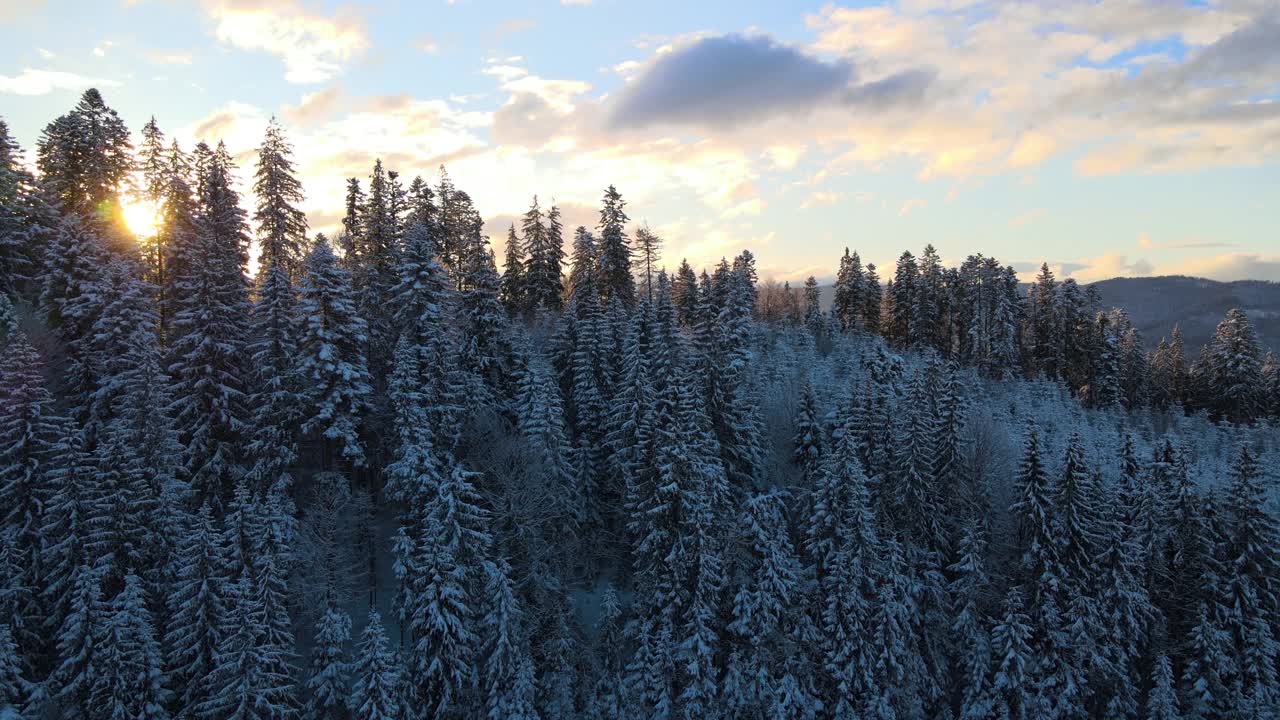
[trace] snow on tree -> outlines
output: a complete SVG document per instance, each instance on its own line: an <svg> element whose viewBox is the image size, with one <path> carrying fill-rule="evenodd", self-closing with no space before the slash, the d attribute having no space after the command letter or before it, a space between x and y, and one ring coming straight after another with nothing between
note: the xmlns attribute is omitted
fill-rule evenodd
<svg viewBox="0 0 1280 720"><path fill-rule="evenodd" d="M1261 389L1261 361L1255 333L1246 313L1241 308L1232 308L1217 328L1214 336L1204 348L1200 358L1191 371L1203 397L1203 401L1213 415L1235 422L1251 422L1265 412Z"/></svg>
<svg viewBox="0 0 1280 720"><path fill-rule="evenodd" d="M1002 616L992 629L993 659L995 663L989 704L975 704L962 718L996 717L1022 720L1037 717L1037 702L1031 678L1031 668L1034 658L1030 645L1032 634L1030 618L1025 614L1020 592L1015 587L1006 595Z"/></svg>
<svg viewBox="0 0 1280 720"><path fill-rule="evenodd" d="M169 694L163 683L164 678L161 654L142 581L136 574L125 576L123 588L106 609L107 614L94 663L96 672L87 702L103 717L145 720L165 720L170 716L164 707Z"/></svg>
<svg viewBox="0 0 1280 720"><path fill-rule="evenodd" d="M35 689L33 684L25 677L25 670L8 624L0 624L0 713L9 712L16 718L20 718L19 712ZM0 717L6 717L1 713Z"/></svg>
<svg viewBox="0 0 1280 720"><path fill-rule="evenodd" d="M646 226L637 230L635 238L635 252L645 280L645 290L647 298L651 304L654 300L653 291L655 277L657 272L657 264L661 257L661 251L662 239Z"/></svg>
<svg viewBox="0 0 1280 720"><path fill-rule="evenodd" d="M500 298L510 318L520 317L529 306L527 273L526 267L527 261L523 244L513 224L509 228L504 253L504 260L500 286Z"/></svg>
<svg viewBox="0 0 1280 720"><path fill-rule="evenodd" d="M102 597L101 571L83 564L76 572L67 614L62 625L57 630L56 643L58 663L48 681L50 698L60 707L71 710L88 707L95 680L110 669L103 666L101 656L106 634L106 626L109 610Z"/></svg>
<svg viewBox="0 0 1280 720"><path fill-rule="evenodd" d="M1174 684L1172 665L1167 655L1162 654L1157 656L1153 664L1151 686L1147 701L1147 709L1146 720L1181 720L1178 701Z"/></svg>
<svg viewBox="0 0 1280 720"><path fill-rule="evenodd" d="M733 598L731 620L727 627L732 638L728 660L728 671L722 682L722 707L740 715L767 717L807 717L820 704L799 683L795 670L803 640L803 616L790 610L798 597L801 572L782 519L781 497L775 493L747 498L742 518L748 551L746 579Z"/></svg>
<svg viewBox="0 0 1280 720"><path fill-rule="evenodd" d="M190 247L184 248L174 270L169 373L173 380L171 409L184 450L183 467L199 499L226 497L243 469L241 462L243 439L248 430L249 414L245 393L249 378L244 355L250 308L244 272L247 256L248 235L237 193L231 189L229 158L214 157L199 182L200 209L193 219L195 234ZM171 184L185 185L180 178L171 178Z"/></svg>
<svg viewBox="0 0 1280 720"><path fill-rule="evenodd" d="M792 462L801 468L805 478L811 482L816 478L823 455L824 447L823 431L819 423L816 402L811 384L807 380L802 387L800 401L796 414L793 447Z"/></svg>
<svg viewBox="0 0 1280 720"><path fill-rule="evenodd" d="M463 368L474 380L469 398L473 407L490 407L496 398L510 397L506 381L511 360L512 350L506 331L505 317L499 298L500 281L487 237L481 235L482 221L473 209L469 216L458 276L461 287L458 310L461 335Z"/></svg>
<svg viewBox="0 0 1280 720"><path fill-rule="evenodd" d="M164 641L166 654L165 665L168 675L166 686L175 690L178 715L184 717L210 700L210 678L219 661L218 654L222 647L223 634L228 626L229 592L223 577L223 548L219 531L208 503L204 503L194 516L176 553L174 581L167 599L169 621Z"/></svg>
<svg viewBox="0 0 1280 720"><path fill-rule="evenodd" d="M325 611L316 627L310 675L305 683L310 695L305 716L319 720L344 720L350 716L348 705L350 664L346 659L346 645L350 639L351 623L349 616L341 610L331 606Z"/></svg>
<svg viewBox="0 0 1280 720"><path fill-rule="evenodd" d="M304 199L301 183L295 176L292 149L279 123L273 117L266 129L262 145L258 149L253 188L257 201L253 219L257 227L262 267L269 267L272 262L278 263L290 280L296 282L301 274L306 249L307 221L304 213L297 207Z"/></svg>
<svg viewBox="0 0 1280 720"><path fill-rule="evenodd" d="M364 464L365 458L358 432L363 415L367 410L371 391L365 357L367 334L365 321L357 312L349 275L338 263L327 240L321 235L317 239L305 262L305 272L299 285L298 312L302 319L298 345L297 367L304 389L305 405L304 420L300 429L303 434L318 436L346 461L358 466Z"/></svg>
<svg viewBox="0 0 1280 720"><path fill-rule="evenodd" d="M294 685L287 666L276 653L280 649L264 642L258 602L250 579L246 575L233 586L229 594L229 610L224 631L224 637L216 655L216 665L208 675L210 695L193 710L196 717L209 720L220 718L231 720L289 720L298 716Z"/></svg>
<svg viewBox="0 0 1280 720"><path fill-rule="evenodd" d="M48 199L37 185L34 176L24 167L22 150L12 137L8 125L0 118L0 294L17 293L28 295L37 289L34 285L41 272L41 254L56 226L56 213Z"/></svg>
<svg viewBox="0 0 1280 720"><path fill-rule="evenodd" d="M491 720L531 720L538 717L533 702L535 692L533 667L523 626L523 614L509 578L509 568L504 560L488 563L485 570L487 603L482 625L484 629L483 654L485 660L482 675L486 714Z"/></svg>
<svg viewBox="0 0 1280 720"><path fill-rule="evenodd" d="M814 488L805 539L805 549L812 562L821 597L817 607L825 696L836 714L857 712L860 703L874 688L875 680L870 671L874 663L866 639L871 631L881 549L871 509L866 477L857 454L857 440L853 433L845 432L823 462Z"/></svg>
<svg viewBox="0 0 1280 720"><path fill-rule="evenodd" d="M395 654L390 650L380 617L376 611L371 611L368 622L362 634L353 669L353 684L350 705L353 716L366 720L399 720L401 713L398 692L400 681L400 671Z"/></svg>
<svg viewBox="0 0 1280 720"><path fill-rule="evenodd" d="M42 534L46 501L52 479L47 468L57 463L63 420L57 415L54 398L44 385L43 363L23 332L7 340L0 358L0 529L4 530L19 574L5 579L5 586L16 590L16 597L7 603L14 613L13 617L5 618L22 648L29 648L39 641L39 621L43 613L35 591L46 581L42 574L41 549L46 543Z"/></svg>
<svg viewBox="0 0 1280 720"><path fill-rule="evenodd" d="M45 187L49 189L65 211L78 214L96 229L113 234L122 234L119 207L119 195L128 187L134 163L128 130L115 111L107 106L98 89L90 88L84 92L75 108L53 121L43 130L38 146L37 164Z"/></svg>
<svg viewBox="0 0 1280 720"><path fill-rule="evenodd" d="M525 276L526 300L532 311L542 310L554 313L561 312L563 305L563 287L562 268L565 256L562 221L559 208L553 204L545 214L546 225L532 240L526 234L525 249L528 255Z"/></svg>
<svg viewBox="0 0 1280 720"><path fill-rule="evenodd" d="M598 227L600 234L599 247L600 303L606 306L615 298L629 308L635 303L635 284L632 272L632 251L624 226L630 220L625 212L625 201L611 184L605 191Z"/></svg>

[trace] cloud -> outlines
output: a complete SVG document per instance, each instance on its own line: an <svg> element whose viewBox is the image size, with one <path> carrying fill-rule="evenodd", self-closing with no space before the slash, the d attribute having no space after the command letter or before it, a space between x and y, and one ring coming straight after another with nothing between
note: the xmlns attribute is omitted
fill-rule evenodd
<svg viewBox="0 0 1280 720"><path fill-rule="evenodd" d="M1060 279L1070 277L1081 283L1089 283L1117 277L1136 277L1152 275L1155 269L1146 259L1131 259L1123 253L1111 252L1092 258L1085 258L1074 261L1053 260L1016 262L1011 264L1025 281L1039 272L1042 262L1046 262Z"/></svg>
<svg viewBox="0 0 1280 720"><path fill-rule="evenodd" d="M524 32L534 28L538 25L535 20L527 18L517 18L504 21L499 24L496 29L496 34L499 40L508 35Z"/></svg>
<svg viewBox="0 0 1280 720"><path fill-rule="evenodd" d="M1159 267L1159 274L1177 274L1223 281L1250 279L1280 282L1280 255L1263 255L1255 253L1236 252L1218 255L1192 258Z"/></svg>
<svg viewBox="0 0 1280 720"><path fill-rule="evenodd" d="M1023 213L1013 218L1009 222L1010 226L1016 228L1022 228L1044 217L1048 212L1043 208L1037 208Z"/></svg>
<svg viewBox="0 0 1280 720"><path fill-rule="evenodd" d="M844 193L829 191L814 191L801 203L800 208L807 209L834 205L840 202L845 198Z"/></svg>
<svg viewBox="0 0 1280 720"><path fill-rule="evenodd" d="M529 74L527 70L523 68L511 65L500 64L498 65L491 65L481 69L480 73L496 77L501 81L506 83Z"/></svg>
<svg viewBox="0 0 1280 720"><path fill-rule="evenodd" d="M119 82L107 79L89 77L67 72L24 68L21 73L15 76L0 75L0 93L4 93L27 96L45 95L56 90L78 90L94 86L112 87L119 86Z"/></svg>
<svg viewBox="0 0 1280 720"><path fill-rule="evenodd" d="M36 50L37 54L43 59L48 60L52 59L56 57L55 53L46 49L42 47L37 47Z"/></svg>
<svg viewBox="0 0 1280 720"><path fill-rule="evenodd" d="M1234 247L1233 243L1192 238L1155 243L1148 233L1141 233L1138 240L1138 248L1144 250L1189 249L1221 248Z"/></svg>
<svg viewBox="0 0 1280 720"><path fill-rule="evenodd" d="M637 128L661 124L693 125L713 128L737 125L779 114L798 114L838 95L853 78L852 66L844 62L829 63L762 36L725 35L705 38L657 56L651 65L627 86L610 113L610 124L619 128Z"/></svg>
<svg viewBox="0 0 1280 720"><path fill-rule="evenodd" d="M911 198L904 202L899 209L899 216L906 216L917 209L927 207L927 201L920 198Z"/></svg>
<svg viewBox="0 0 1280 720"><path fill-rule="evenodd" d="M348 10L341 9L332 17L315 14L300 5L298 0L274 0L270 2L255 0L207 0L205 7L208 14L216 20L215 36L219 41L245 50L260 50L279 56L284 62L286 70L285 79L290 83L309 84L329 80L340 72L342 65L367 48L369 43L363 19Z"/></svg>
<svg viewBox="0 0 1280 720"><path fill-rule="evenodd" d="M342 98L342 90L340 85L336 83L324 89L303 95L297 106L284 106L281 113L288 122L301 125L310 125L327 117L337 109Z"/></svg>
<svg viewBox="0 0 1280 720"><path fill-rule="evenodd" d="M590 6L593 2L593 0L560 0L560 4L566 6Z"/></svg>
<svg viewBox="0 0 1280 720"><path fill-rule="evenodd" d="M414 43L414 47L423 52L429 54L434 55L439 53L440 49L438 44L431 35L423 35Z"/></svg>
<svg viewBox="0 0 1280 720"><path fill-rule="evenodd" d="M167 65L191 65L194 59L192 51L152 51L147 54L148 59L154 64Z"/></svg>

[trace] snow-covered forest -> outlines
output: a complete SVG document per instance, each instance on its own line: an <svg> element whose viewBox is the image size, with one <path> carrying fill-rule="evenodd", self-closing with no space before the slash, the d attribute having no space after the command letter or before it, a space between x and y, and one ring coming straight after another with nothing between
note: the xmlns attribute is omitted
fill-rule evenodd
<svg viewBox="0 0 1280 720"><path fill-rule="evenodd" d="M631 222L620 190L604 189L596 227L563 228L559 209L534 202L508 236L500 273L478 210L445 171L409 182L371 157L368 177L350 179L342 228L328 237L309 231L286 130L273 122L246 168L216 139L183 149L150 121L138 141L95 89L48 126L29 159L0 125L0 717L97 719L756 718L1236 720L1280 717L1280 527L1274 490L1280 461L1280 365L1259 347L1245 312L1231 311L1202 351L1185 350L1176 332L1150 354L1125 314L1047 267L1021 290L1014 269L981 254L946 268L931 246L880 269L833 247L834 300L824 308L815 278L800 287L759 281L750 249L705 270L663 255L659 236ZM155 233L139 237L121 221L126 196L159 207Z"/></svg>

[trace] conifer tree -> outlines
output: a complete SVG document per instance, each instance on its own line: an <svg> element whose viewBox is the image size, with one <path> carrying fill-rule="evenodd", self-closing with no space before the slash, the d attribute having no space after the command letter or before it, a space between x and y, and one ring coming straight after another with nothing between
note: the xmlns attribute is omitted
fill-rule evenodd
<svg viewBox="0 0 1280 720"><path fill-rule="evenodd" d="M1212 415L1235 422L1251 422L1264 412L1261 388L1261 361L1255 333L1247 316L1242 309L1233 308L1217 327L1214 336L1205 347L1201 357L1193 371L1197 377L1197 382L1205 396L1203 402Z"/></svg>
<svg viewBox="0 0 1280 720"><path fill-rule="evenodd" d="M170 620L165 638L167 680L165 685L175 691L178 716L184 716L210 700L208 680L218 662L217 654L222 647L222 634L227 627L228 593L222 574L221 539L209 506L206 502L194 516L183 542L177 547L175 580L172 591L167 600Z"/></svg>
<svg viewBox="0 0 1280 720"><path fill-rule="evenodd" d="M131 574L125 577L123 589L109 604L95 663L98 672L89 695L89 704L103 717L145 720L166 720L169 716L165 709L168 692L164 686L161 655L142 582L138 576Z"/></svg>
<svg viewBox="0 0 1280 720"><path fill-rule="evenodd" d="M316 434L337 451L343 459L357 466L362 465L366 459L357 433L371 393L365 360L366 326L356 309L348 273L339 266L327 240L321 234L306 259L305 270L299 289L299 312L302 324L298 345L298 361L299 375L306 389L304 421L300 427L303 434Z"/></svg>
<svg viewBox="0 0 1280 720"><path fill-rule="evenodd" d="M26 679L19 654L8 624L0 624L0 717L10 717L21 720L20 709L24 706L35 689L33 684Z"/></svg>
<svg viewBox="0 0 1280 720"><path fill-rule="evenodd" d="M694 324L697 312L698 294L696 275L687 260L682 260L672 282L672 294L679 322L683 326L688 327Z"/></svg>
<svg viewBox="0 0 1280 720"><path fill-rule="evenodd" d="M520 316L530 302L528 295L527 261L521 239L517 236L513 223L508 230L500 288L500 297L509 317L514 318Z"/></svg>
<svg viewBox="0 0 1280 720"><path fill-rule="evenodd" d="M1178 702L1174 685L1172 665L1167 655L1160 654L1153 663L1151 689L1148 696L1146 720L1180 720L1182 716L1179 711Z"/></svg>
<svg viewBox="0 0 1280 720"><path fill-rule="evenodd" d="M98 89L90 88L84 92L75 108L46 126L39 141L37 163L44 185L49 189L65 211L76 213L96 229L114 235L122 233L119 209L119 195L128 188L134 164L128 129L114 110L107 106Z"/></svg>
<svg viewBox="0 0 1280 720"><path fill-rule="evenodd" d="M524 719L531 720L538 717L532 700L535 692L532 663L524 635L522 613L508 576L509 570L504 560L488 564L486 569L488 605L483 624L485 637L483 679L486 713L489 720Z"/></svg>
<svg viewBox="0 0 1280 720"><path fill-rule="evenodd" d="M49 199L23 164L23 153L4 120L0 117L0 294L13 293L25 296L36 294L39 288L36 282L41 274L41 261L44 250L57 226L56 213Z"/></svg>
<svg viewBox="0 0 1280 720"><path fill-rule="evenodd" d="M307 710L307 717L319 720L343 720L351 716L348 708L349 688L349 664L346 659L346 645L350 638L350 618L346 613L331 605L323 614L316 628L311 673L305 685L310 695Z"/></svg>
<svg viewBox="0 0 1280 720"><path fill-rule="evenodd" d="M600 231L599 258L600 285L599 290L601 304L606 306L615 298L629 308L635 303L635 283L632 274L632 250L625 231L625 224L630 220L625 212L625 202L611 184L605 191L598 227Z"/></svg>
<svg viewBox="0 0 1280 720"><path fill-rule="evenodd" d="M861 309L861 322L867 331L873 333L881 332L881 320L882 312L881 305L883 293L874 263L867 263L863 289L860 293L863 299L863 305Z"/></svg>
<svg viewBox="0 0 1280 720"><path fill-rule="evenodd" d="M298 715L292 680L287 667L276 654L279 649L265 640L255 592L250 577L241 578L228 595L230 606L222 644L216 656L217 664L209 675L210 696L195 709L196 716L204 719L225 718L233 720L291 720Z"/></svg>
<svg viewBox="0 0 1280 720"><path fill-rule="evenodd" d="M553 204L546 214L546 227L539 243L533 244L527 243L528 263L526 283L530 307L535 311L541 309L551 312L559 312L563 306L563 287L562 268L565 256L564 248L563 227L559 207Z"/></svg>
<svg viewBox="0 0 1280 720"><path fill-rule="evenodd" d="M296 282L300 275L306 250L307 224L305 214L297 207L304 198L300 181L295 176L291 147L280 124L273 117L266 130L263 142L259 148L253 188L258 200L253 219L257 227L262 267L269 267L272 262L278 263L290 280Z"/></svg>
<svg viewBox="0 0 1280 720"><path fill-rule="evenodd" d="M804 324L816 340L823 337L825 326L823 321L820 303L820 291L816 277L810 276L805 282L803 291L804 297Z"/></svg>
<svg viewBox="0 0 1280 720"><path fill-rule="evenodd" d="M82 565L76 572L68 613L63 623L57 630L56 642L58 663L49 680L51 700L66 711L74 712L78 709L88 707L96 679L110 670L103 664L102 651L105 641L109 610L102 597L101 573L93 567Z"/></svg>
<svg viewBox="0 0 1280 720"><path fill-rule="evenodd" d="M199 497L224 498L241 472L242 441L249 428L245 392L249 377L244 355L250 308L244 270L247 259L248 235L237 193L231 188L229 158L225 153L213 156L200 181L198 214L194 219L195 237L174 268L169 372L174 382L171 409L185 451L184 467ZM182 180L176 178L170 180L181 192Z"/></svg>
<svg viewBox="0 0 1280 720"><path fill-rule="evenodd" d="M992 686L991 711L996 718L1021 719L1035 717L1037 705L1031 678L1031 665L1034 661L1030 645L1031 639L1030 619L1024 612L1021 595L1015 587L1006 596L1002 619L992 628L993 657L996 663Z"/></svg>
<svg viewBox="0 0 1280 720"><path fill-rule="evenodd" d="M885 333L898 347L911 347L920 342L919 318L917 312L919 273L919 267L913 255L907 250L898 259L893 280L893 289L889 295L892 300L888 326Z"/></svg>
<svg viewBox="0 0 1280 720"><path fill-rule="evenodd" d="M823 456L824 444L823 432L819 422L816 402L811 384L807 380L802 387L800 401L796 415L792 459L793 463L801 468L806 479L811 481L815 479Z"/></svg>
<svg viewBox="0 0 1280 720"><path fill-rule="evenodd" d="M644 274L646 296L650 303L654 302L654 281L657 269L657 264L661 258L661 251L662 239L646 226L637 230L635 239L637 258Z"/></svg>
<svg viewBox="0 0 1280 720"><path fill-rule="evenodd" d="M368 623L362 633L358 654L353 671L354 680L350 705L353 716L365 720L399 720L401 713L398 692L400 675L396 657L389 648L380 617L376 611L371 611Z"/></svg>
<svg viewBox="0 0 1280 720"><path fill-rule="evenodd" d="M3 620L11 626L19 646L25 649L32 648L39 640L39 620L43 614L35 592L42 584L41 546L45 544L41 533L50 479L46 469L59 459L54 455L61 438L61 420L56 413L53 397L44 386L41 360L23 332L7 340L0 358L0 526L9 536L10 551L16 559L18 576L6 579L5 585L19 590L12 604L14 616Z"/></svg>
<svg viewBox="0 0 1280 720"><path fill-rule="evenodd" d="M360 213L361 224L357 242L353 246L353 257L345 261L350 270L352 294L366 327L365 352L371 382L379 387L387 375L395 340L391 298L398 281L396 274L401 233L397 193L393 173L385 173L381 160L376 160L370 177L367 199ZM380 386L375 394L382 395Z"/></svg>

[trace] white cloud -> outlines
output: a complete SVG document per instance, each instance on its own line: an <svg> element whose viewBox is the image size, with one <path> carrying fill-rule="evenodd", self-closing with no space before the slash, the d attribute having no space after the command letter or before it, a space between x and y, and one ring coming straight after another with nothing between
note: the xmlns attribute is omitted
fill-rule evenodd
<svg viewBox="0 0 1280 720"><path fill-rule="evenodd" d="M424 35L415 42L415 47L419 50L428 54L434 55L439 53L440 49L438 43L429 35Z"/></svg>
<svg viewBox="0 0 1280 720"><path fill-rule="evenodd" d="M82 76L74 73L26 68L19 75L13 76L0 75L0 92L28 96L44 95L56 90L76 90L95 86L114 87L121 84L112 80Z"/></svg>
<svg viewBox="0 0 1280 720"><path fill-rule="evenodd" d="M904 202L901 206L898 214L901 216L906 216L917 209L923 208L927 206L927 201L920 198L911 198Z"/></svg>
<svg viewBox="0 0 1280 720"><path fill-rule="evenodd" d="M166 65L191 65L194 59L193 53L189 51L156 51L148 53L148 58L152 63Z"/></svg>
<svg viewBox="0 0 1280 720"><path fill-rule="evenodd" d="M1025 212L1013 218L1009 222L1010 226L1016 228L1022 228L1043 218L1047 213L1046 209L1042 208L1037 208L1032 210Z"/></svg>
<svg viewBox="0 0 1280 720"><path fill-rule="evenodd" d="M589 6L593 4L593 0L560 0L561 5L570 6Z"/></svg>
<svg viewBox="0 0 1280 720"><path fill-rule="evenodd" d="M43 59L47 60L52 59L56 57L55 53L52 52L42 47L38 47L36 50L37 54Z"/></svg>
<svg viewBox="0 0 1280 720"><path fill-rule="evenodd" d="M205 10L217 21L215 35L219 41L244 49L265 51L278 56L284 61L287 81L302 84L323 82L337 75L344 64L368 47L368 39L363 20L348 10L340 10L333 18L314 14L299 4L297 0L281 0L273 2L258 2L254 0L208 0Z"/></svg>
<svg viewBox="0 0 1280 720"><path fill-rule="evenodd" d="M829 191L814 191L801 203L800 208L807 209L834 205L844 200L845 196L844 193Z"/></svg>

